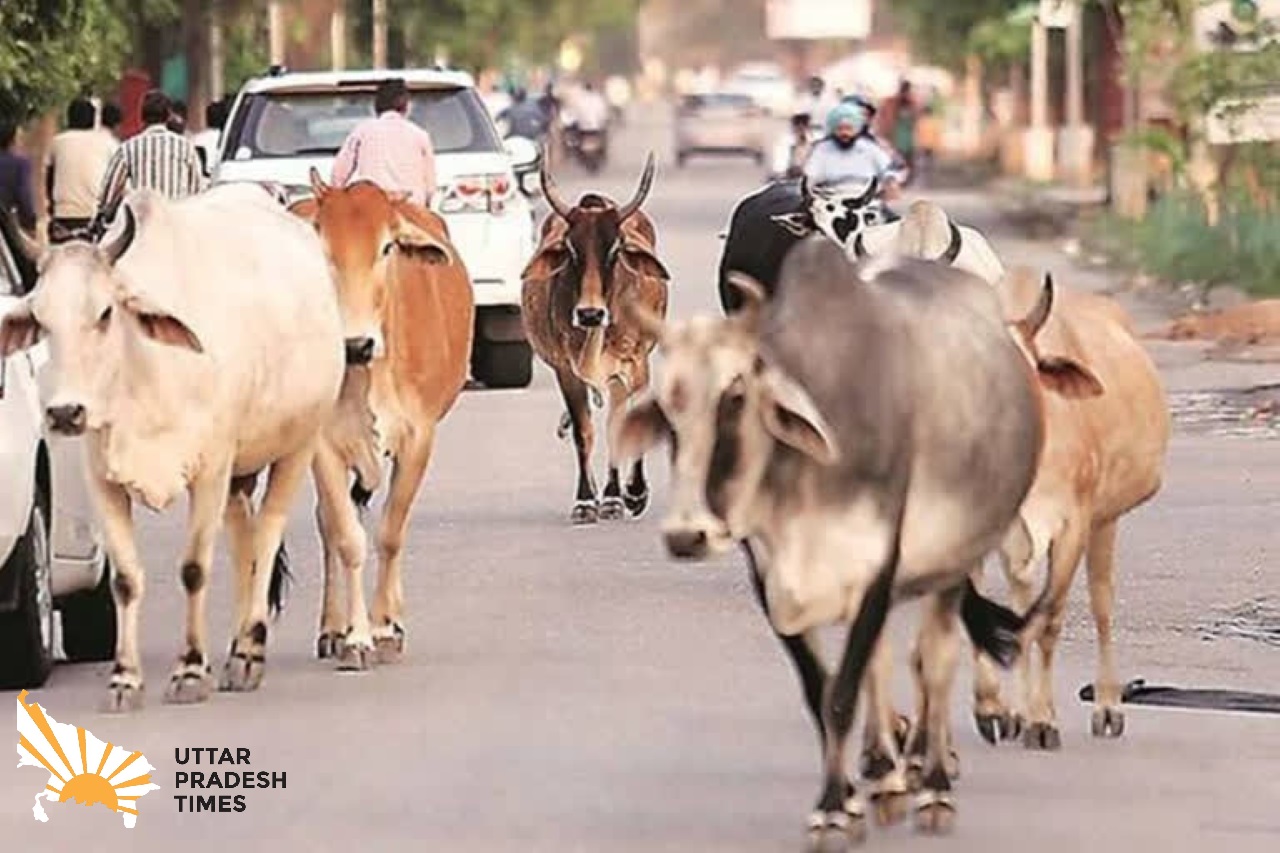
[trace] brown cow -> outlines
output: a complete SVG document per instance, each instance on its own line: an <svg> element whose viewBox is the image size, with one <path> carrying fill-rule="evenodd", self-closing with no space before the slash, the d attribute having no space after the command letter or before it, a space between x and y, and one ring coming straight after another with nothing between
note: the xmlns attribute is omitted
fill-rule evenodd
<svg viewBox="0 0 1280 853"><path fill-rule="evenodd" d="M541 176L544 193L552 211L543 223L540 246L523 272L523 315L529 341L539 358L554 370L565 403L577 453L578 483L571 521L577 525L640 515L648 504L649 490L640 456L635 460L623 493L613 441L609 440L608 479L600 502L591 468L594 433L588 396L607 392L609 433L632 399L649 387L649 361L657 339L634 319L627 307L634 301L658 317L666 317L668 272L656 254L656 234L652 221L640 208L651 189L655 165L650 153L635 196L623 206L598 193L585 193L573 207L564 201L543 164Z"/></svg>
<svg viewBox="0 0 1280 853"><path fill-rule="evenodd" d="M1101 393L1070 398L1057 394L1044 394L1046 439L1036 480L1000 553L1017 604L1027 604L1033 596L1033 570L1047 554L1049 561L1049 583L1042 629L1024 640L1038 639L1041 665L1036 682L1030 680L1029 655L1023 655L1020 666L1025 706L1012 715L1002 702L997 675L986 658L979 656L975 684L975 715L980 732L990 741L1021 735L1027 748L1055 749L1060 746L1052 688L1053 655L1062 627L1070 585L1082 556L1086 556L1090 601L1099 645L1093 735L1119 738L1125 727L1113 657L1111 627L1114 599L1114 567L1117 527L1121 517L1146 502L1159 491L1170 432L1170 415L1156 368L1137 338L1128 316L1114 300L1095 294L1062 290L1046 324L1034 338L1040 358L1085 364L1101 384ZM1017 315L1041 289L1037 275L1024 268L1016 268L998 284L1008 317Z"/></svg>
<svg viewBox="0 0 1280 853"><path fill-rule="evenodd" d="M349 373L343 396L366 396L364 444L354 439L349 419L331 423L313 466L319 500L317 514L325 551L325 588L317 655L338 657L340 669L364 669L375 651L379 662L395 661L405 650L401 556L409 512L426 473L438 424L455 404L466 381L475 313L471 279L449 236L447 225L438 215L365 181L331 188L313 168L310 176L315 198L294 203L293 212L315 223L335 274L345 328ZM370 466L369 444L394 462L378 537L379 573L371 614L366 612L361 576L367 544L355 503L366 504L379 476L378 466ZM341 565L348 580L348 608L343 614L335 574ZM357 470L356 483L348 499L348 471Z"/></svg>

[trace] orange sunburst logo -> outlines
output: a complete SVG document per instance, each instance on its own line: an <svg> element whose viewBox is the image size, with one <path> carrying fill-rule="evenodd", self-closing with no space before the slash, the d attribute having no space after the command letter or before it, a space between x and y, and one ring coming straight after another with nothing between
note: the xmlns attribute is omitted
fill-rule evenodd
<svg viewBox="0 0 1280 853"><path fill-rule="evenodd" d="M72 801L84 805L101 805L121 815L127 829L136 825L138 800L150 791L160 789L152 780L151 772L155 769L139 751L132 752L110 743L104 743L82 727L56 722L39 704L25 702L28 692L24 690L17 696L17 717L19 766L41 766L51 774L45 788L37 794L33 811L36 821L44 822L48 820L40 801L65 802Z"/></svg>

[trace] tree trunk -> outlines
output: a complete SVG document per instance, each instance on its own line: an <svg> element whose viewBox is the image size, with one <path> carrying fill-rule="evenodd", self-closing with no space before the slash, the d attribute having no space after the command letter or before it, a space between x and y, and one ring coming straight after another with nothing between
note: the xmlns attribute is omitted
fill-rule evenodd
<svg viewBox="0 0 1280 853"><path fill-rule="evenodd" d="M183 15L184 49L187 65L187 77L188 85L187 98L188 112L187 127L191 132L202 130L205 125L205 109L210 100L210 72L209 5L201 0L183 0Z"/></svg>

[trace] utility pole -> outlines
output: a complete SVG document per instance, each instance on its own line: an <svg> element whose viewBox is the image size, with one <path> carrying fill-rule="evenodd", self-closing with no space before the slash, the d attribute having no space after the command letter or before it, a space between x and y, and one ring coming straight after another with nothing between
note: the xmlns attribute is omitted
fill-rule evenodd
<svg viewBox="0 0 1280 853"><path fill-rule="evenodd" d="M1030 123L1024 138L1024 173L1027 178L1040 181L1052 180L1054 171L1054 130L1048 126L1048 33L1045 25L1038 16L1032 25L1031 52L1031 100Z"/></svg>
<svg viewBox="0 0 1280 853"><path fill-rule="evenodd" d="M339 71L344 70L346 66L346 19L345 0L335 0L330 20L331 61L332 70Z"/></svg>
<svg viewBox="0 0 1280 853"><path fill-rule="evenodd" d="M215 0L210 4L209 17L210 75L210 98L214 101L221 100L224 95L224 48L222 23L223 7L223 0Z"/></svg>
<svg viewBox="0 0 1280 853"><path fill-rule="evenodd" d="M1087 124L1084 117L1083 18L1081 3L1075 3L1072 8L1071 17L1065 31L1066 93L1066 127L1063 131L1062 147L1068 180L1076 186L1084 187L1090 185L1094 144L1093 126Z"/></svg>
<svg viewBox="0 0 1280 853"><path fill-rule="evenodd" d="M372 0L372 66L377 69L385 69L387 65L387 45L388 41L387 18L387 0Z"/></svg>
<svg viewBox="0 0 1280 853"><path fill-rule="evenodd" d="M270 65L285 65L285 41L283 8L281 0L268 0L268 19L270 50Z"/></svg>

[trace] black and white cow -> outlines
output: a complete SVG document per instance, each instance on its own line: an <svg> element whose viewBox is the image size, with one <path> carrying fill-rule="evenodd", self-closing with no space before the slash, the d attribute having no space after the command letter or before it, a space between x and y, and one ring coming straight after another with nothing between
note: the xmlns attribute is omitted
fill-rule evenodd
<svg viewBox="0 0 1280 853"><path fill-rule="evenodd" d="M923 758L916 823L928 832L947 828L954 812L945 761L949 754L949 700L958 652L957 614L977 644L1009 659L1028 617L1021 619L979 596L967 577L1005 537L1032 483L1045 432L1036 378L1037 356L1008 330L995 289L974 275L920 259L881 256L855 265L829 239L808 238L783 261L776 296L768 300L761 284L736 275L743 308L726 318L698 317L674 326L649 318L666 360L654 394L619 423L618 453L633 458L665 438L674 447L671 507L662 527L667 549L676 558L701 559L743 543L750 557L756 596L798 671L822 742L825 779L809 829L858 835L865 830L864 809L845 770L845 747L865 671L871 708L883 708L887 672L879 640L888 612L896 601L923 596L930 598L913 661L922 701L909 749ZM895 787L872 787L878 818L905 810L904 761L892 738L884 737L871 757L872 779L899 779ZM851 623L841 662L830 675L816 653L818 629L836 623ZM1050 310L1046 294L1021 326L1032 337ZM1074 363L1053 364L1053 370L1079 369Z"/></svg>
<svg viewBox="0 0 1280 853"><path fill-rule="evenodd" d="M731 272L742 272L764 285L767 293L771 294L783 260L797 242L814 233L821 233L842 246L850 246L865 229L889 222L896 218L878 202L879 182L874 179L866 186L850 192L812 187L804 178L773 182L741 199L732 211L720 263L719 292L724 311L736 310L740 305L736 292L727 281Z"/></svg>

